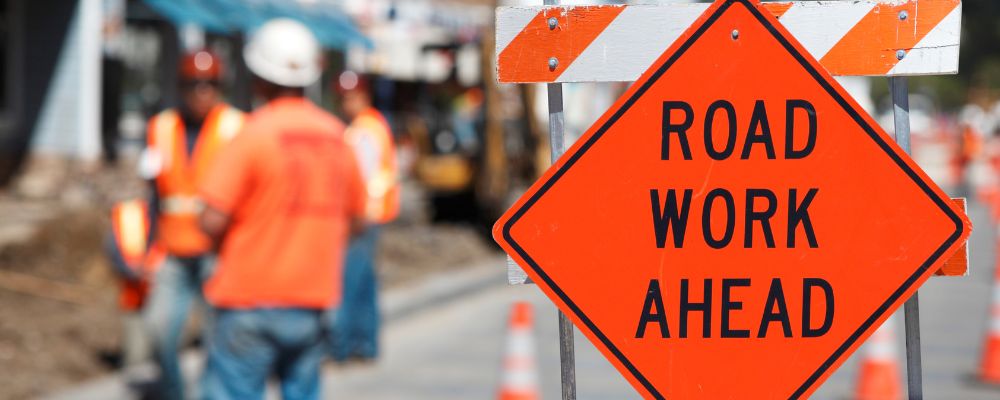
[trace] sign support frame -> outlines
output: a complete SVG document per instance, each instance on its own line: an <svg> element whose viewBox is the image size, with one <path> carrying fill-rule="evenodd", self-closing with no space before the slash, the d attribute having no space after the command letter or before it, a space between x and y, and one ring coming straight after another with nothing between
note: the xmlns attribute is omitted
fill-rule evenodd
<svg viewBox="0 0 1000 400"><path fill-rule="evenodd" d="M561 376L561 388L562 400L576 400L574 328L573 324L569 317L558 309L558 322ZM550 159L553 164L565 151L565 138L564 131L565 119L563 108L562 83L548 83L547 87L549 126ZM555 57L550 57L547 61L550 69L555 69L558 65L559 60ZM558 20L551 17L547 22L550 30L557 28ZM558 5L558 0L544 0L544 5Z"/></svg>
<svg viewBox="0 0 1000 400"><path fill-rule="evenodd" d="M908 400L922 400L922 369L920 339L919 312L919 291L915 291L911 298L904 303L904 315L905 341L907 368ZM907 154L911 154L910 135L909 106L908 101L908 82L906 76L897 76L889 78L893 106L895 141ZM900 54L905 57L905 53Z"/></svg>
<svg viewBox="0 0 1000 400"><path fill-rule="evenodd" d="M922 371L919 323L919 301L918 292L914 291L913 295L904 304L908 389L908 398L922 400ZM559 310L559 322L562 400L576 400L576 393L574 339L574 327L568 316ZM894 139L906 154L910 154L910 128L907 79L905 75L888 76L892 98L895 130ZM562 86L559 80L547 82L550 152L551 160L554 164L563 154L565 150L563 100ZM568 63L574 62L572 56L567 60L560 60L556 57L548 57L546 61L550 72L556 71L561 61ZM557 30L559 21L555 17L547 19L548 30ZM558 6L560 2L556 0L543 0L544 6ZM908 55L906 50L897 50L896 59L901 60ZM897 17L902 21L907 19L906 11L901 11ZM514 265L512 259L508 256L508 265ZM749 0L758 4L760 0Z"/></svg>

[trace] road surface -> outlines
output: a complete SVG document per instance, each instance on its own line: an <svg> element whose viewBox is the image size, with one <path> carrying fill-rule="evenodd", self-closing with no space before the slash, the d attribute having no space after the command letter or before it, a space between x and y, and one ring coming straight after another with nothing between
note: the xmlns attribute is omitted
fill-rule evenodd
<svg viewBox="0 0 1000 400"><path fill-rule="evenodd" d="M536 313L535 336L542 395L543 399L560 399L558 340L556 309L535 286L508 286L498 285L391 325L385 335L384 358L376 365L343 367L326 370L324 382L326 396L331 399L360 398L375 400L417 399L458 400L495 398L501 372L500 368L506 331L506 321L511 303L522 300L532 302ZM972 276L957 278L932 278L920 291L925 397L929 399L1000 399L1000 388L988 388L974 384L970 378L978 365L993 281L994 230L981 206L973 203L969 211L976 227L972 237ZM640 397L579 331L576 335L578 391L578 399L631 399ZM814 395L814 399L842 399L851 397L856 379L858 355L865 353L864 347L843 365ZM900 309L896 330L900 370L899 383L905 388L902 313Z"/></svg>

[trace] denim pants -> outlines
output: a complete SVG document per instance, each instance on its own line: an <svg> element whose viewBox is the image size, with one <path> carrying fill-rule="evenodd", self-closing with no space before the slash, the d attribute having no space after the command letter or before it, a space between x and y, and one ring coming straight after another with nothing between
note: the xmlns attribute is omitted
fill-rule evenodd
<svg viewBox="0 0 1000 400"><path fill-rule="evenodd" d="M376 255L377 240L379 235L379 227L371 226L362 234L352 239L346 252L343 279L343 298L340 306L330 320L332 324L328 327L331 334L329 351L332 358L338 362L354 357L365 359L374 359L378 352L378 332L380 319L377 301L377 282L374 264Z"/></svg>
<svg viewBox="0 0 1000 400"><path fill-rule="evenodd" d="M212 400L226 400L231 399L246 400L263 399L268 378L273 373L279 380L283 400L318 399L320 394L320 368L323 355L323 327L320 310L292 308L259 308L255 309L217 309L214 314L214 330L208 339L208 362L204 384L206 398Z"/></svg>
<svg viewBox="0 0 1000 400"><path fill-rule="evenodd" d="M194 258L181 258L169 256L159 268L153 280L148 301L143 310L144 317L152 342L153 351L160 370L159 378L155 387L158 399L177 400L185 398L183 377L179 365L179 354L184 328L188 320L191 307L197 302L203 309L205 305L202 289L203 282L210 276L215 264L215 256L206 256ZM207 331L209 323L207 319L202 323Z"/></svg>

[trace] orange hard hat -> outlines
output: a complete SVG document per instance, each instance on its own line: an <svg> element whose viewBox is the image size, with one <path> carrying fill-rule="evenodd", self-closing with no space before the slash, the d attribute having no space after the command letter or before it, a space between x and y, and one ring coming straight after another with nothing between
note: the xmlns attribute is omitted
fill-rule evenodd
<svg viewBox="0 0 1000 400"><path fill-rule="evenodd" d="M180 64L180 75L183 80L207 80L214 81L220 79L222 71L221 59L212 52L205 50L199 50L185 55Z"/></svg>

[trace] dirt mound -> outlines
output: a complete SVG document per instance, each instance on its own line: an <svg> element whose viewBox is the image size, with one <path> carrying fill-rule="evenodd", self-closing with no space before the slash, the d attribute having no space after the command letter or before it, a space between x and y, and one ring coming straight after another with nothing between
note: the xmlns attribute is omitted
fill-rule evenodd
<svg viewBox="0 0 1000 400"><path fill-rule="evenodd" d="M116 353L121 335L121 322L117 305L117 283L100 249L109 225L104 210L92 209L62 215L42 225L29 241L0 248L0 372L0 399L19 399L32 397L111 372L113 368L107 357ZM379 274L385 287L400 285L437 271L466 267L485 257L494 255L496 250L473 227L466 225L434 225L414 221L389 225L382 230L379 252Z"/></svg>
<svg viewBox="0 0 1000 400"><path fill-rule="evenodd" d="M117 290L109 268L100 252L102 236L108 223L98 211L79 211L46 222L29 241L0 249L0 371L0 398L21 398L32 397L57 387L106 373L108 368L99 355L117 347L120 332L115 302Z"/></svg>
<svg viewBox="0 0 1000 400"><path fill-rule="evenodd" d="M499 248L487 242L477 230L468 225L399 224L386 226L382 231L379 246L379 262L377 266L380 279L387 288L425 275L432 272L465 267L474 262L496 254Z"/></svg>

